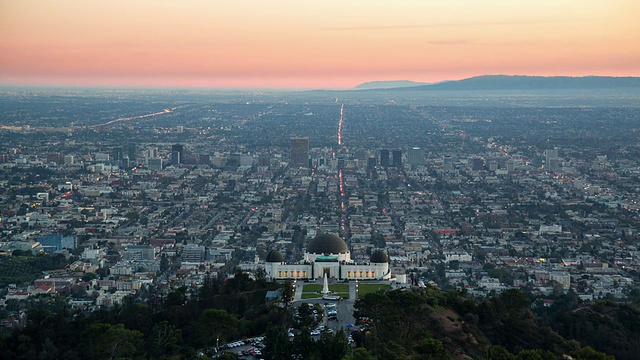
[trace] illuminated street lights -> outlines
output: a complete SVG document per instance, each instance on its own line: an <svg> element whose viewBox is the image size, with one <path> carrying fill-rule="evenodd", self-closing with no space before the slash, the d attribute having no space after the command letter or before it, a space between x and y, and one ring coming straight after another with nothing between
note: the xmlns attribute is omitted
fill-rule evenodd
<svg viewBox="0 0 640 360"><path fill-rule="evenodd" d="M356 279L355 283L355 287L356 299L358 298L358 280Z"/></svg>

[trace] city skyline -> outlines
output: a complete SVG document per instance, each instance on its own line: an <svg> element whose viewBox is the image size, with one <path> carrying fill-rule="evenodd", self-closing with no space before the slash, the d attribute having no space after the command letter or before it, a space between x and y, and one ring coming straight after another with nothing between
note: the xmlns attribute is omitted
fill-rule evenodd
<svg viewBox="0 0 640 360"><path fill-rule="evenodd" d="M231 4L191 1L187 4L175 1L137 1L126 6L89 1L55 1L47 2L6 0L0 3L0 85L108 86L115 87L284 88L350 88L367 81L403 79L430 82L459 79L486 74L569 76L640 76L639 24L633 19L640 6L632 1L542 1L526 4L497 0L481 2L459 1L454 4L430 1L381 2L333 2L310 3L280 0L270 2L242 1Z"/></svg>

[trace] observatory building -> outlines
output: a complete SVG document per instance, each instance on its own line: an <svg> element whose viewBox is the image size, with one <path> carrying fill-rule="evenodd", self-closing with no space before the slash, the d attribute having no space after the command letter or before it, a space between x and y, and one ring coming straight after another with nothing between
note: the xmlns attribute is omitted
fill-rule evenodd
<svg viewBox="0 0 640 360"><path fill-rule="evenodd" d="M371 254L369 263L356 263L351 260L347 244L338 235L322 233L312 239L307 246L304 256L304 260L298 263L286 263L282 254L274 249L269 252L265 260L265 271L268 278L273 279L294 279L309 280L323 278L325 273L329 279L348 280L381 280L390 278L389 261L388 256L384 250L374 250Z"/></svg>

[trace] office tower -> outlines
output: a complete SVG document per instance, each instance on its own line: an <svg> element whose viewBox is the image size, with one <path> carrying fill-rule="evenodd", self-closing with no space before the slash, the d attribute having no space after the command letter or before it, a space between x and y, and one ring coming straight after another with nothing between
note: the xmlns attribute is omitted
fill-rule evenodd
<svg viewBox="0 0 640 360"><path fill-rule="evenodd" d="M176 145L172 145L171 158L171 164L173 165L177 165L183 163L184 155L184 149L183 145L177 144Z"/></svg>
<svg viewBox="0 0 640 360"><path fill-rule="evenodd" d="M199 163L202 164L207 164L207 165L211 163L210 155L201 154L199 158Z"/></svg>
<svg viewBox="0 0 640 360"><path fill-rule="evenodd" d="M150 170L154 170L157 171L162 170L163 166L163 159L161 158L149 158L148 161L148 166Z"/></svg>
<svg viewBox="0 0 640 360"><path fill-rule="evenodd" d="M390 163L390 157L389 150L383 150L385 149L381 150L380 151L380 165L383 167L389 167Z"/></svg>
<svg viewBox="0 0 640 360"><path fill-rule="evenodd" d="M400 150L393 150L392 153L392 166L398 168L402 168L402 151Z"/></svg>
<svg viewBox="0 0 640 360"><path fill-rule="evenodd" d="M477 157L476 157L472 159L472 170L476 171L480 171L484 170L485 164L484 159Z"/></svg>
<svg viewBox="0 0 640 360"><path fill-rule="evenodd" d="M65 155L63 161L64 159L64 164L69 165L73 165L74 163L74 156L69 154L67 155Z"/></svg>
<svg viewBox="0 0 640 360"><path fill-rule="evenodd" d="M271 159L269 156L265 155L260 155L258 158L258 166L262 167L266 167L270 166L270 163Z"/></svg>
<svg viewBox="0 0 640 360"><path fill-rule="evenodd" d="M420 166L425 164L424 153L424 152L421 148L417 147L414 147L409 149L408 154L408 164L412 166Z"/></svg>
<svg viewBox="0 0 640 360"><path fill-rule="evenodd" d="M0 156L0 163L8 163L9 161L9 154L5 153L1 153Z"/></svg>
<svg viewBox="0 0 640 360"><path fill-rule="evenodd" d="M127 169L131 168L130 167L130 162L129 157L125 155L121 160L122 168Z"/></svg>
<svg viewBox="0 0 640 360"><path fill-rule="evenodd" d="M158 148L157 147L155 148L151 148L146 151L147 155L145 156L148 158L158 158L159 156Z"/></svg>
<svg viewBox="0 0 640 360"><path fill-rule="evenodd" d="M515 172L515 161L511 159L507 161L507 165L506 163L508 173L510 173L510 174Z"/></svg>
<svg viewBox="0 0 640 360"><path fill-rule="evenodd" d="M131 162L135 163L137 160L137 144L135 143L129 143L126 148L126 153L129 158Z"/></svg>
<svg viewBox="0 0 640 360"><path fill-rule="evenodd" d="M443 156L443 168L446 169L451 170L454 168L453 164L453 160L451 156Z"/></svg>
<svg viewBox="0 0 640 360"><path fill-rule="evenodd" d="M115 147L117 148L113 148L111 154L111 160L115 162L117 161L121 161L123 157L124 152L122 147Z"/></svg>
<svg viewBox="0 0 640 360"><path fill-rule="evenodd" d="M295 167L308 167L309 151L309 137L293 137L293 135L290 139L290 164Z"/></svg>
<svg viewBox="0 0 640 360"><path fill-rule="evenodd" d="M64 157L62 153L58 152L54 152L52 153L48 153L47 156L47 162L51 163L62 164L64 160Z"/></svg>
<svg viewBox="0 0 640 360"><path fill-rule="evenodd" d="M545 167L546 169L551 171L558 170L560 167L560 161L558 157L558 149L547 149L545 152Z"/></svg>
<svg viewBox="0 0 640 360"><path fill-rule="evenodd" d="M95 161L101 162L105 162L110 160L110 158L109 154L103 153L96 153L94 157Z"/></svg>
<svg viewBox="0 0 640 360"><path fill-rule="evenodd" d="M369 157L367 162L367 166L369 169L373 169L377 165L377 161L376 157Z"/></svg>

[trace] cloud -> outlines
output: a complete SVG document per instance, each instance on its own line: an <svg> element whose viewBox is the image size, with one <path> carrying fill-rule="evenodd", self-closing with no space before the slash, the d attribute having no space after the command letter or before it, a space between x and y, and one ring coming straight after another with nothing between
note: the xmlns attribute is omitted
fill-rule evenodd
<svg viewBox="0 0 640 360"><path fill-rule="evenodd" d="M492 26L503 26L526 25L546 24L567 22L565 20L512 20L508 21L482 22L456 23L424 24L400 25L376 26L337 27L324 28L323 30L332 31L351 31L374 30L404 30L419 29L442 28L467 27Z"/></svg>

